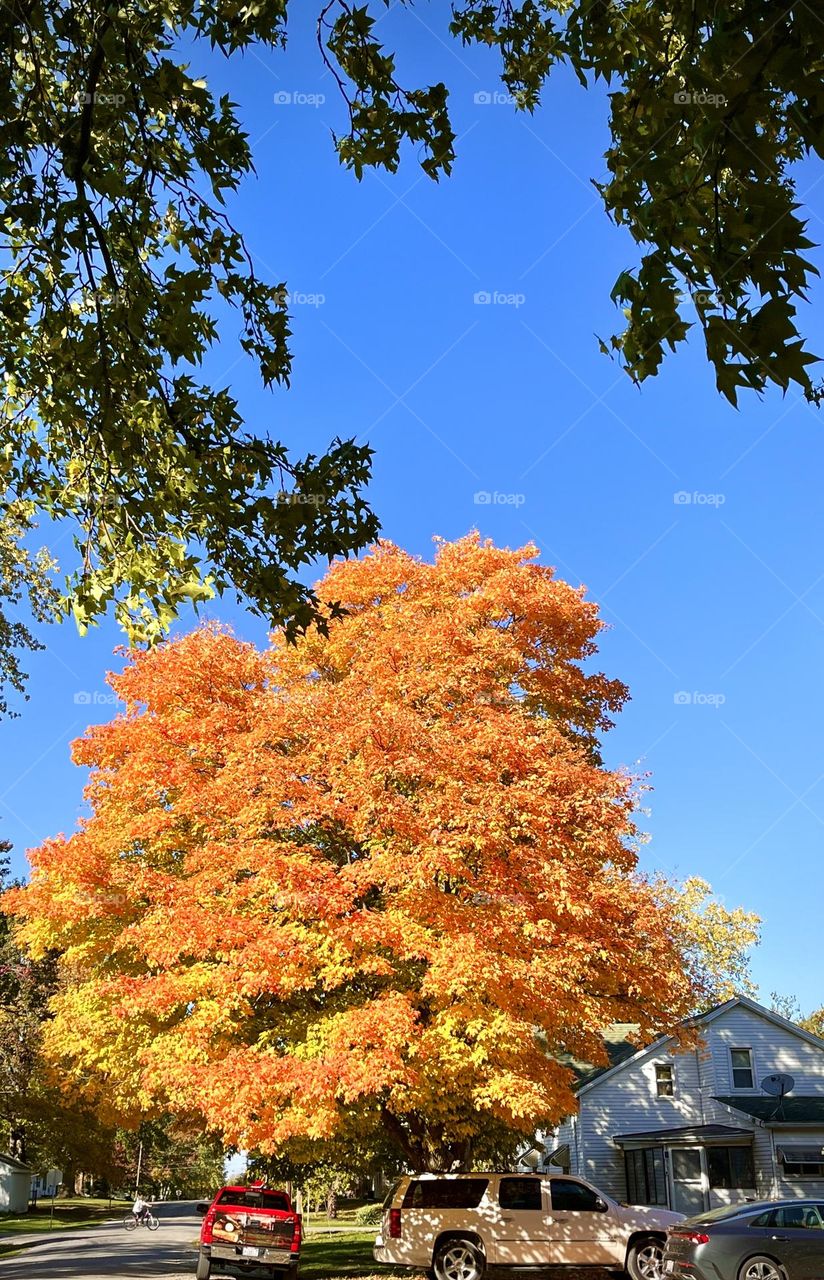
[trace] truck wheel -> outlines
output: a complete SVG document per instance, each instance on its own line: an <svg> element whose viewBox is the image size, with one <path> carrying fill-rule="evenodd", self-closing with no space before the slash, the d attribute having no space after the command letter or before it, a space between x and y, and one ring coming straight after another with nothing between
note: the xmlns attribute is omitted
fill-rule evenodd
<svg viewBox="0 0 824 1280"><path fill-rule="evenodd" d="M634 1241L628 1253L626 1268L632 1280L660 1280L662 1273L662 1265L664 1249L664 1243L659 1237L650 1235L641 1237Z"/></svg>
<svg viewBox="0 0 824 1280"><path fill-rule="evenodd" d="M195 1275L197 1280L209 1280L211 1273L211 1266L209 1257L201 1251L198 1256Z"/></svg>
<svg viewBox="0 0 824 1280"><path fill-rule="evenodd" d="M436 1280L482 1280L485 1269L485 1259L483 1253L476 1243L468 1238L460 1237L444 1241L436 1249L433 1261L433 1267Z"/></svg>

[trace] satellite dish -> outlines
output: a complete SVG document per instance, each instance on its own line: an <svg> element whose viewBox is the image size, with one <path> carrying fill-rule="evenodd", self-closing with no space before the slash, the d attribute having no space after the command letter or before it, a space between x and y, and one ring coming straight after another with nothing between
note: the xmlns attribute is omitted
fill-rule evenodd
<svg viewBox="0 0 824 1280"><path fill-rule="evenodd" d="M760 1086L763 1092L773 1097L781 1098L790 1093L794 1086L795 1082L793 1077L787 1074L779 1073L774 1073L765 1077L761 1082Z"/></svg>

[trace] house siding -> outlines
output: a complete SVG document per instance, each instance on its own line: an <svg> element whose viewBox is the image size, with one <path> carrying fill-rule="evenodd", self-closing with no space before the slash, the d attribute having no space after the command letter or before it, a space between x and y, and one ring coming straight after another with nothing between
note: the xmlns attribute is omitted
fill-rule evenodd
<svg viewBox="0 0 824 1280"><path fill-rule="evenodd" d="M824 1196L824 1179L786 1179L775 1157L776 1143L824 1144L824 1127L774 1131L739 1111L715 1100L715 1095L764 1096L758 1084L767 1075L779 1071L793 1076L795 1095L824 1095L824 1049L745 1005L735 1004L708 1020L699 1045L686 1050L673 1043L654 1046L581 1090L577 1124L572 1116L559 1129L559 1142L570 1141L571 1169L619 1200L627 1197L624 1155L614 1141L616 1135L697 1125L722 1124L752 1132L756 1187L734 1191L714 1189L710 1192L710 1206L733 1203L748 1195L768 1198L776 1196ZM753 1088L744 1092L733 1088L730 1051L733 1047L752 1050ZM674 1097L657 1096L655 1068L658 1063L670 1064L674 1071Z"/></svg>

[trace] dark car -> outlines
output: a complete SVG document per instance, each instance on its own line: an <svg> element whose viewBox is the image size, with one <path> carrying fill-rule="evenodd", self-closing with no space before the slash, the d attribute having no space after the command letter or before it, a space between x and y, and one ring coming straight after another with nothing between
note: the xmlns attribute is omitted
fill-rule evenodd
<svg viewBox="0 0 824 1280"><path fill-rule="evenodd" d="M699 1215L668 1229L662 1265L664 1280L815 1280L824 1278L824 1200L794 1200L743 1204Z"/></svg>

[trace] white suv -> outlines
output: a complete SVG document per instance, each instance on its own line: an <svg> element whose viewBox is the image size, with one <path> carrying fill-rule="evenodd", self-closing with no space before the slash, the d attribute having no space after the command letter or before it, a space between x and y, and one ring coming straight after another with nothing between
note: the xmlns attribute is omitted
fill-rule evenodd
<svg viewBox="0 0 824 1280"><path fill-rule="evenodd" d="M615 1202L582 1179L563 1175L551 1176L490 1173L448 1175L427 1174L403 1177L386 1198L381 1229L374 1244L374 1258L379 1263L434 1270L437 1280L480 1280L486 1268L544 1268L558 1265L595 1266L628 1271L633 1280L659 1280L666 1228L684 1219L684 1215L656 1208L630 1207Z"/></svg>

